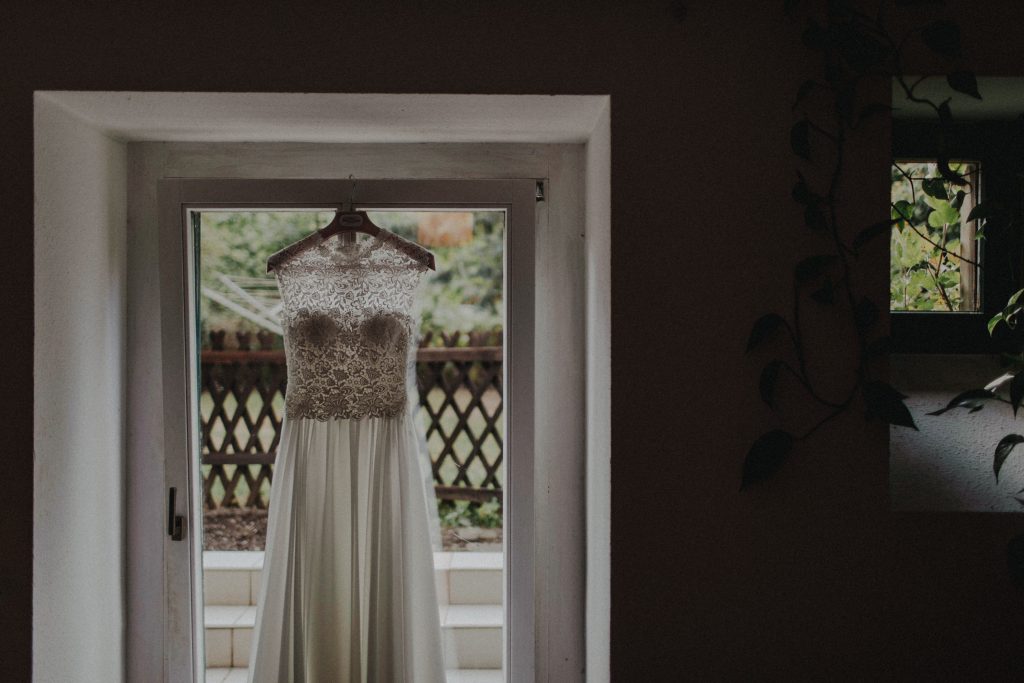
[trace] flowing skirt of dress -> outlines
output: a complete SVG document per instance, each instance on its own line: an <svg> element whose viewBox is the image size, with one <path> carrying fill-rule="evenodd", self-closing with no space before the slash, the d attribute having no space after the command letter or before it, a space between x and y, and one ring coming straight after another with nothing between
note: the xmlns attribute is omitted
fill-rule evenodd
<svg viewBox="0 0 1024 683"><path fill-rule="evenodd" d="M414 424L407 412L397 416L325 420L284 418L271 491L265 557L249 663L250 683L444 683L445 675L431 541Z"/></svg>

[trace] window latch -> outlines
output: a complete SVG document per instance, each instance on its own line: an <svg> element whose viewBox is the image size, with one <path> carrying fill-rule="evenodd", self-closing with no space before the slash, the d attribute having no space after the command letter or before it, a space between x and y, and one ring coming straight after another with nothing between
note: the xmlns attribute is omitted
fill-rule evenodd
<svg viewBox="0 0 1024 683"><path fill-rule="evenodd" d="M184 516L175 514L176 487L170 487L168 497L168 535L175 541L179 541L183 539L184 533Z"/></svg>

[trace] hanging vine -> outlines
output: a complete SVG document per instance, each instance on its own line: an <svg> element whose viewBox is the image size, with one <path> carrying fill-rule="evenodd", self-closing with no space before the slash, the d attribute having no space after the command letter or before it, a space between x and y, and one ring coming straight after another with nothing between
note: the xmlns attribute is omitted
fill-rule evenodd
<svg viewBox="0 0 1024 683"><path fill-rule="evenodd" d="M797 90L793 107L798 116L789 133L790 147L808 173L798 170L791 197L801 206L806 227L821 239L821 251L794 264L791 309L788 317L772 311L755 320L747 342L747 353L762 352L774 341L775 356L764 365L757 385L762 400L777 413L777 388L783 376L795 381L808 405L818 416L808 424L778 427L756 438L743 463L741 489L774 476L800 442L808 441L822 426L861 404L868 419L879 419L891 425L918 429L902 393L873 373L873 361L888 352L891 339L878 332L879 307L856 287L854 266L862 249L871 242L890 236L894 227L915 229L925 217L893 211L889 218L855 230L843 224L840 200L851 135L869 120L892 111L887 103L872 101L865 95L871 84L896 82L908 101L931 109L939 124L938 157L935 161L941 178L930 179L925 190L929 195L963 203L963 191L970 186L968 178L950 164L948 139L953 119L948 98L938 102L919 94L924 77L910 81L904 71L904 52L910 40L918 40L953 66L962 56L959 25L947 18L936 18L896 38L888 27L890 10L917 12L943 3L932 0L882 0L874 13L867 13L848 0L827 0L817 16L805 16L801 41L822 60L822 78L805 80ZM810 303L830 307L837 318L846 318L855 334L855 349L845 390L832 397L809 368L808 348L801 319L804 307ZM944 78L952 90L980 99L976 78L970 71L952 67ZM988 219L994 208L978 202L966 220ZM794 18L801 3L787 0L783 9ZM790 348L789 360L781 358L778 337Z"/></svg>

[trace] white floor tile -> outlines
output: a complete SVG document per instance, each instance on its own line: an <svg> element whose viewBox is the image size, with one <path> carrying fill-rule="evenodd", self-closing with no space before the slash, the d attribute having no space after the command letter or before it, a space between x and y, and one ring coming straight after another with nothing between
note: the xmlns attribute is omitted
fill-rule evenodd
<svg viewBox="0 0 1024 683"><path fill-rule="evenodd" d="M248 629L232 629L232 665L236 667L247 667L249 662L249 656L252 630Z"/></svg>
<svg viewBox="0 0 1024 683"><path fill-rule="evenodd" d="M264 558L264 551L214 551L208 550L203 552L203 570L258 570L262 569ZM476 568L501 569L503 553L490 551L483 552L465 551L456 552L455 551L433 552L435 568L444 569L450 566L460 566L468 568Z"/></svg>
<svg viewBox="0 0 1024 683"><path fill-rule="evenodd" d="M207 628L205 631L205 643L206 667L230 667L232 662L231 659L231 633L230 629L215 629Z"/></svg>
<svg viewBox="0 0 1024 683"><path fill-rule="evenodd" d="M449 628L474 628L478 627L491 628L500 628L503 623L503 610L501 605L449 605L443 625Z"/></svg>
<svg viewBox="0 0 1024 683"><path fill-rule="evenodd" d="M248 606L243 609L234 625L237 628L253 628L255 625L257 610L257 606Z"/></svg>
<svg viewBox="0 0 1024 683"><path fill-rule="evenodd" d="M500 669L456 669L446 671L446 675L447 683L504 683L503 671Z"/></svg>
<svg viewBox="0 0 1024 683"><path fill-rule="evenodd" d="M223 683L247 683L247 668L232 668Z"/></svg>
<svg viewBox="0 0 1024 683"><path fill-rule="evenodd" d="M216 667L212 668L207 668L205 675L205 683L222 683L230 671L230 668L220 667Z"/></svg>
<svg viewBox="0 0 1024 683"><path fill-rule="evenodd" d="M254 605L258 604L259 593L261 584L262 571L258 569L254 569L249 572L250 595L249 604Z"/></svg>
<svg viewBox="0 0 1024 683"><path fill-rule="evenodd" d="M502 669L448 669L446 673L447 683L503 683L504 679ZM217 668L207 668L206 673L206 683L247 683L247 668L227 668L219 667Z"/></svg>
<svg viewBox="0 0 1024 683"><path fill-rule="evenodd" d="M496 570L501 570L503 566L503 553L497 552L458 552L456 553L451 553L450 569L459 569Z"/></svg>
<svg viewBox="0 0 1024 683"><path fill-rule="evenodd" d="M501 571L472 569L458 570L453 569L448 572L448 603L453 604L500 604L503 600L503 577Z"/></svg>
<svg viewBox="0 0 1024 683"><path fill-rule="evenodd" d="M496 669L502 667L502 633L500 628L452 628L444 630L445 661L448 667L462 669Z"/></svg>
<svg viewBox="0 0 1024 683"><path fill-rule="evenodd" d="M204 621L207 629L218 629L229 628L235 625L243 615L247 614L247 610L254 610L255 608L251 606L243 605L236 606L232 605L208 605L204 607Z"/></svg>
<svg viewBox="0 0 1024 683"><path fill-rule="evenodd" d="M250 605L250 581L249 570L205 570L203 577L204 605Z"/></svg>
<svg viewBox="0 0 1024 683"><path fill-rule="evenodd" d="M208 550L203 552L203 570L243 570L258 569L262 567L264 555L263 551L212 551Z"/></svg>

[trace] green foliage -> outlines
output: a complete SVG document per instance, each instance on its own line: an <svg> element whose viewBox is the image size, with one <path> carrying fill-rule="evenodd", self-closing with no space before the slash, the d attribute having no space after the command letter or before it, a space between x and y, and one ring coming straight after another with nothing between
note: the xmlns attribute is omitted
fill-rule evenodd
<svg viewBox="0 0 1024 683"><path fill-rule="evenodd" d="M465 245L429 247L435 256L436 270L426 281L422 302L422 332L440 336L440 332L501 330L504 316L503 281L504 213L497 211L474 211L473 238ZM221 273L236 277L265 279L272 295L277 286L266 272L266 261L270 255L328 223L333 212L276 211L272 212L205 212L201 213L199 273L200 284L216 290L223 289L216 274ZM256 331L259 326L201 295L199 304L202 341L208 344L208 330L213 329ZM415 212L384 211L369 213L375 223L411 240L416 240L417 216Z"/></svg>
<svg viewBox="0 0 1024 683"><path fill-rule="evenodd" d="M437 270L426 283L422 314L422 332L436 335L443 331L465 331L502 330L504 315L503 282L504 214L499 212L476 212L473 239L467 245L431 248L436 258Z"/></svg>
<svg viewBox="0 0 1024 683"><path fill-rule="evenodd" d="M961 241L964 222L959 211L974 190L968 185L959 190L939 172L937 163L897 162L892 166L891 199L890 284L890 311L953 311L973 309L973 301L964 299L961 276L972 271L964 268L965 246ZM964 174L969 170L967 164L949 164L953 172Z"/></svg>
<svg viewBox="0 0 1024 683"><path fill-rule="evenodd" d="M199 233L199 284L220 289L216 273L255 278L267 278L266 261L269 256L328 222L332 216L331 212L274 211L270 212L205 212L201 213ZM200 295L199 300L202 343L208 343L208 330L215 329L254 331L260 328L255 324L240 318L238 314Z"/></svg>
<svg viewBox="0 0 1024 683"><path fill-rule="evenodd" d="M955 397L944 407L928 414L941 415L957 408L965 408L971 413L981 411L990 401L1006 403L1011 406L1015 419L1024 400L1024 351L1017 354L1004 354L1003 359L1008 364L1008 371L992 381L986 387L966 390ZM996 329L1002 324L1011 329L1016 329L1019 315L1024 308L1024 304L1021 300L1024 288L1011 295L1004 309L989 320L987 326L990 334L994 334ZM1017 434L1006 434L997 442L993 455L993 473L997 482L1005 462L1014 452L1015 447L1024 442L1024 436ZM1013 497L1024 507L1024 488Z"/></svg>
<svg viewBox="0 0 1024 683"><path fill-rule="evenodd" d="M805 14L801 39L805 48L820 60L814 79L802 81L793 100L794 122L788 130L789 144L798 164L791 198L801 207L804 224L819 243L793 267L791 313L785 318L776 313L764 313L755 321L747 341L747 352L770 350L775 357L762 366L757 388L762 399L776 414L777 420L796 428L764 431L748 449L742 469L742 489L775 475L799 443L808 439L821 427L862 402L867 416L893 425L917 429L902 393L874 377L874 362L889 344L879 329L879 306L856 288L857 259L870 242L890 234L892 254L890 307L899 310L960 310L967 288L962 285L960 210L972 189L961 165L951 163L946 143L952 114L947 100L933 101L915 90L924 79L909 82L903 71L906 40L915 35L935 54L950 60L961 54L960 32L956 22L938 18L902 38L894 34L889 24L886 0L872 13L853 0L833 0ZM844 169L850 142L875 138L860 132L892 109L889 102L871 102L863 83L881 76L890 76L909 102L932 109L943 131L936 162L906 173L894 166L891 218L865 226L845 226L842 203L856 199L844 195ZM830 363L810 362L812 351L825 354L846 346L827 338L817 345L805 336L802 322L806 305L816 305L815 315L831 315L831 330L851 329L856 336L856 356L827 359ZM948 72L947 84L954 90L979 98L975 75L958 68ZM849 369L847 390L836 390L833 376L824 385L814 369L823 365ZM803 398L808 409L780 410L783 397ZM785 14L795 16L800 3L784 1ZM894 0L897 6L923 4L910 0Z"/></svg>
<svg viewBox="0 0 1024 683"><path fill-rule="evenodd" d="M439 508L440 523L445 527L467 527L498 528L502 526L502 515L501 504L497 498L493 497L489 501L482 503L474 503L462 500L454 501L439 501Z"/></svg>

